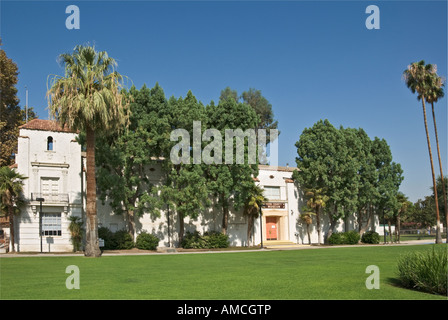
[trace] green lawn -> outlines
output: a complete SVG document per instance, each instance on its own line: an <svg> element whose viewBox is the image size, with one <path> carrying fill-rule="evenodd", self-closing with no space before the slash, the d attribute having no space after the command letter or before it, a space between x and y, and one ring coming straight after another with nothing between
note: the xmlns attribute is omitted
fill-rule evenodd
<svg viewBox="0 0 448 320"><path fill-rule="evenodd" d="M228 300L267 299L277 300L300 299L446 299L446 297L428 294L401 288L396 285L396 259L402 253L413 250L429 250L431 245L417 246L374 246L275 251L207 253L195 254L174 254L134 256L104 256L100 258L87 258L82 256L68 257L21 257L0 259L0 299L195 299L224 299ZM65 271L68 265L77 265L80 271L80 289L67 290L65 284L68 275ZM380 271L380 288L368 290L364 284L369 275L365 271L368 265L377 265Z"/></svg>

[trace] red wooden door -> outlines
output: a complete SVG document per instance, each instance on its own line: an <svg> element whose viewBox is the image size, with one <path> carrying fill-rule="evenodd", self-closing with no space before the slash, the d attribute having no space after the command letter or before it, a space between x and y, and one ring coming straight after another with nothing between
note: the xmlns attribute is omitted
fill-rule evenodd
<svg viewBox="0 0 448 320"><path fill-rule="evenodd" d="M277 217L266 217L266 226L267 240L277 240L278 236Z"/></svg>

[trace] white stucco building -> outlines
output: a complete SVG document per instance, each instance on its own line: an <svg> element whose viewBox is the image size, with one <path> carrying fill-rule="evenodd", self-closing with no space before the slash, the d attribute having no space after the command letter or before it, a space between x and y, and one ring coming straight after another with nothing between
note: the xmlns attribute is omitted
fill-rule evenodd
<svg viewBox="0 0 448 320"><path fill-rule="evenodd" d="M35 119L20 127L15 169L21 174L29 178L24 181L24 194L29 203L22 210L21 214L15 218L15 250L21 252L69 252L73 250L68 228L70 216L77 216L84 219L83 202L85 205L85 176L82 168L83 160L83 153L76 139L77 133L62 129L55 121ZM266 197L270 200L265 203L262 219L255 220L252 243L258 245L263 238L263 245L275 243L308 244L306 227L299 223L300 208L304 205L300 191L292 179L292 173L297 168L287 167L274 167L259 165L259 176L255 178L257 184L264 188ZM148 213L136 220L136 234L144 231L154 234L160 239L159 247L178 246L178 232L179 224L176 213L161 212L160 217L154 219ZM212 207L196 220L185 218L185 231L221 231L222 211ZM231 246L247 246L247 218L239 212L230 212L228 230ZM114 213L110 207L98 201L97 207L99 226L106 227L112 231L126 229L125 217ZM161 175L159 166L155 166L151 169L154 182L160 181ZM329 222L323 217L322 226L322 234L328 232ZM313 223L311 239L312 243L317 242L317 231ZM344 232L345 226L341 220L336 229ZM352 230L356 226L353 219L347 222ZM40 207L42 197L42 214ZM378 221L373 222L378 226Z"/></svg>
<svg viewBox="0 0 448 320"><path fill-rule="evenodd" d="M29 203L15 219L15 238L17 251L73 251L68 230L69 216L74 215L81 216L81 148L76 139L77 133L63 129L53 121L35 119L20 127L18 142L18 150L16 157L17 172L29 178L24 181L24 194ZM40 198L43 198L41 215L40 210Z"/></svg>

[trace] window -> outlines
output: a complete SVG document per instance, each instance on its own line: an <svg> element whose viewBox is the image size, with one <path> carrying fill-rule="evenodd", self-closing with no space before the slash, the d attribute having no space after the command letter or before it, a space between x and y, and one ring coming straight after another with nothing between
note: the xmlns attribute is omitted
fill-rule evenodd
<svg viewBox="0 0 448 320"><path fill-rule="evenodd" d="M265 197L269 199L270 200L280 200L280 187L270 187L266 186L265 188L264 186L264 193Z"/></svg>
<svg viewBox="0 0 448 320"><path fill-rule="evenodd" d="M42 236L61 236L61 213L42 213Z"/></svg>
<svg viewBox="0 0 448 320"><path fill-rule="evenodd" d="M53 139L50 135L47 139L47 149L48 151L52 151L53 149Z"/></svg>
<svg viewBox="0 0 448 320"><path fill-rule="evenodd" d="M41 177L41 193L45 199L45 197L49 198L45 200L50 200L51 196L55 195L56 197L59 192L59 178L45 177Z"/></svg>

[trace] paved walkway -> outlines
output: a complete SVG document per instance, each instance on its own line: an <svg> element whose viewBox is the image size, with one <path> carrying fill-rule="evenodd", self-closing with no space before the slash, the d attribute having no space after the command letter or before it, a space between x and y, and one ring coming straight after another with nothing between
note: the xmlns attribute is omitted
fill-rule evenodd
<svg viewBox="0 0 448 320"><path fill-rule="evenodd" d="M320 245L322 246L314 245L305 245L301 244L287 245L268 245L266 248L260 249L213 250L190 250L180 249L173 252L161 252L141 250L137 249L125 250L115 250L105 251L101 256L112 256L135 255L158 255L181 254L221 253L234 253L275 251L282 250L320 249L327 248L361 247L382 246L395 246L418 245L422 245L435 244L434 240L412 240L408 241L404 241L399 243L393 243L373 245L364 244L354 245L344 245L336 246ZM83 253L8 253L4 254L0 254L0 258L25 257L55 257L78 256L83 256ZM446 243L446 239L443 239L443 243Z"/></svg>

